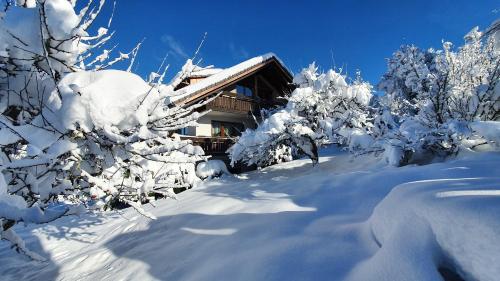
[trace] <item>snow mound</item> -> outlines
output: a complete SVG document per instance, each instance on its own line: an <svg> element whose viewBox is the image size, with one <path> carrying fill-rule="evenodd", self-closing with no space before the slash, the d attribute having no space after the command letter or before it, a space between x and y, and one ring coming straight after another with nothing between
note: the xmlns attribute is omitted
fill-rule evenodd
<svg viewBox="0 0 500 281"><path fill-rule="evenodd" d="M63 129L74 130L77 123L84 131L91 131L94 127L98 129L114 126L122 130L132 128L138 125L147 125L149 111L145 110L146 106L141 106L140 101L149 102L154 97L158 97L160 93L154 88L147 83L139 76L129 72L114 70L104 70L95 72L84 72L70 73L63 78L59 85L59 91L61 92L62 102L56 98L52 102L53 109L56 113L57 118L62 124ZM52 95L54 98L58 95Z"/></svg>
<svg viewBox="0 0 500 281"><path fill-rule="evenodd" d="M473 129L472 130L481 135L487 139L493 141L498 145L500 145L500 122L494 121L478 121L470 123L470 127Z"/></svg>
<svg viewBox="0 0 500 281"><path fill-rule="evenodd" d="M229 175L231 174L228 170L224 162L220 160L210 160L208 161L199 163L196 168L196 174L200 179L212 178L220 176L224 174Z"/></svg>
<svg viewBox="0 0 500 281"><path fill-rule="evenodd" d="M498 264L498 253L500 253L500 222L497 217L500 212L500 178L456 178L418 181L401 185L393 189L375 209L369 221L373 235L381 247L372 258L360 265L352 274L352 280L442 280L438 270L444 268L457 273L466 280L497 280L500 275L500 267L491 265Z"/></svg>
<svg viewBox="0 0 500 281"><path fill-rule="evenodd" d="M218 73L224 70L225 69L217 68L216 68L212 65L210 65L205 67L195 66L189 76L191 78L202 78L210 76Z"/></svg>

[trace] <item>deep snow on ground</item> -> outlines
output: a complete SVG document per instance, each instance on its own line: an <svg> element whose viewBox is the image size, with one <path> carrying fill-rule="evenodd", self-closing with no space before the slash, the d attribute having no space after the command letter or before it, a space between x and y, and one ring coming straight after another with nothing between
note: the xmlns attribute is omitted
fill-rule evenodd
<svg viewBox="0 0 500 281"><path fill-rule="evenodd" d="M64 217L50 224L15 228L31 248L49 259L47 263L34 262L21 255L14 255L7 242L0 242L0 275L2 280L325 280L440 280L437 266L453 268L464 276L491 280L500 273L496 266L500 261L500 187L498 177L500 173L500 153L479 153L463 155L454 160L422 166L390 167L369 156L354 159L347 154L331 151L321 157L319 166L312 167L309 160L299 160L236 176L229 176L205 182L199 187L180 194L178 201L162 200L147 208L159 219L147 220L133 210L102 214Z"/></svg>

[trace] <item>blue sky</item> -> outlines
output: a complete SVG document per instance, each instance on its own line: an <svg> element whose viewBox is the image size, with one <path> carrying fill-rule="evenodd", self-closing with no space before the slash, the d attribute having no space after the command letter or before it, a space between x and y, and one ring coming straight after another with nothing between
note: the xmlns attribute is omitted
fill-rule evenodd
<svg viewBox="0 0 500 281"><path fill-rule="evenodd" d="M135 72L144 77L151 71L156 70L165 54L169 53L168 61L171 65L170 76L179 69L185 59L193 54L205 32L208 36L201 52L205 64L214 64L221 67L228 67L248 58L268 52L275 52L294 73L314 61L324 69L334 66L341 67L352 77L358 68L364 79L376 84L386 69L386 59L402 44L413 44L423 48L440 48L442 38L459 45L463 42L463 35L476 25L483 29L500 16L500 2L491 0L461 1L446 0L394 1L266 1L262 0L244 1L196 1L192 0L172 1L143 0L138 1L118 1L112 29L117 31L114 40L122 51L130 50L135 43L146 38L138 57ZM102 21L110 11L112 4L110 0Z"/></svg>

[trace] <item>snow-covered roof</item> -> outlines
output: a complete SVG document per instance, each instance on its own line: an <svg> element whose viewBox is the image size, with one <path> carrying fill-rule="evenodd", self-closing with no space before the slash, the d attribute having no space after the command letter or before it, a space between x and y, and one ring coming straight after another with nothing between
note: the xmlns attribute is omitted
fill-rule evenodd
<svg viewBox="0 0 500 281"><path fill-rule="evenodd" d="M198 82L177 90L175 94L175 100L182 100L186 98L202 91L210 87L223 83L231 78L236 76L244 72L257 65L265 62L270 60L274 58L289 72L290 72L286 67L282 61L273 53L268 53L266 54L249 59L234 66L221 70ZM200 70L207 71L210 69L210 71L215 72L216 68L204 68Z"/></svg>
<svg viewBox="0 0 500 281"><path fill-rule="evenodd" d="M191 78L207 77L218 73L224 70L225 69L217 68L216 68L212 65L204 67L196 66L195 66L193 70L189 76Z"/></svg>

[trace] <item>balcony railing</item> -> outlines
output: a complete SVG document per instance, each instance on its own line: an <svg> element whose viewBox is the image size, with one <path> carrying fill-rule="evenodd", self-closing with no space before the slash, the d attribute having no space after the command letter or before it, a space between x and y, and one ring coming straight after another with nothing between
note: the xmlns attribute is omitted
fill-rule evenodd
<svg viewBox="0 0 500 281"><path fill-rule="evenodd" d="M207 108L219 111L231 112L247 114L249 112L255 112L262 108L267 108L281 104L278 102L263 100L258 100L251 98L237 96L232 93L223 93L212 101L207 104Z"/></svg>
<svg viewBox="0 0 500 281"><path fill-rule="evenodd" d="M216 98L208 104L206 108L220 111L224 111L240 113L245 113L252 112L255 108L256 103L249 99L244 99L233 96L226 95L222 94Z"/></svg>
<svg viewBox="0 0 500 281"><path fill-rule="evenodd" d="M234 144L235 139L231 138L221 137L212 137L190 136L186 136L184 135L180 138L184 140L188 139L192 141L194 145L200 146L204 151L206 155L225 154L226 150Z"/></svg>

